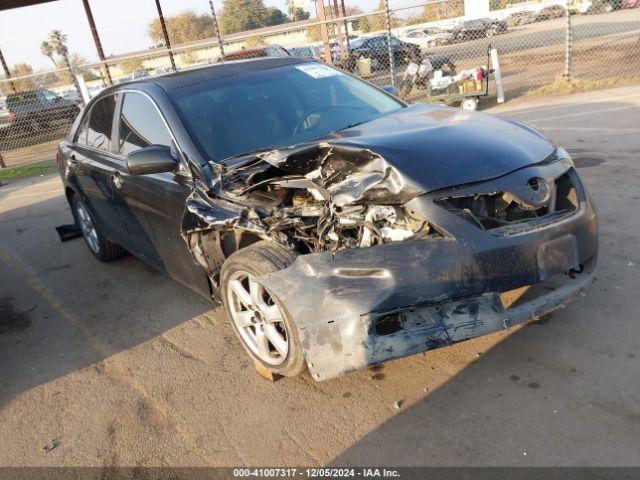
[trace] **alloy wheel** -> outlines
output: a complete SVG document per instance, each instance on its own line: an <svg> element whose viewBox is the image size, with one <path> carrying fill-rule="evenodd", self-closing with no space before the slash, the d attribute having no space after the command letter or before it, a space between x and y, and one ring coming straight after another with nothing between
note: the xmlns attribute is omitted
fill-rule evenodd
<svg viewBox="0 0 640 480"><path fill-rule="evenodd" d="M227 300L232 319L241 338L249 350L266 364L274 366L280 365L286 360L289 349L289 336L282 312L275 299L265 288L255 281L252 275L243 271L237 271L229 278L227 290Z"/></svg>
<svg viewBox="0 0 640 480"><path fill-rule="evenodd" d="M88 246L95 254L99 253L100 249L97 231L90 215L84 206L79 201L76 205L76 210L78 222L82 233Z"/></svg>

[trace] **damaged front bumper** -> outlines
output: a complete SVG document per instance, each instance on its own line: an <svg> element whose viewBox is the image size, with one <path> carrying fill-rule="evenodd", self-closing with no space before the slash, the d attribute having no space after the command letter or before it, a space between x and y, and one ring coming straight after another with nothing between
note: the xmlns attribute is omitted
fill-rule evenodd
<svg viewBox="0 0 640 480"><path fill-rule="evenodd" d="M310 372L315 380L326 380L373 365L488 334L541 316L563 305L594 279L598 246L598 229L596 215L585 193L577 210L553 222L513 234L499 234L479 229L471 223L436 205L434 195L426 195L412 201L411 207L439 225L447 225L447 237L340 251L333 255L328 252L300 256L289 268L256 279L277 296L295 322ZM514 301L505 299L509 295L519 297Z"/></svg>

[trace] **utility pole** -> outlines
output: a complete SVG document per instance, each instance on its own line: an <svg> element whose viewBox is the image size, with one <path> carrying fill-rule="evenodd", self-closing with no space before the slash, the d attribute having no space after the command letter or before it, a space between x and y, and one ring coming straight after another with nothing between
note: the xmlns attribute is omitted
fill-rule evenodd
<svg viewBox="0 0 640 480"><path fill-rule="evenodd" d="M155 0L156 5L163 34L165 42L165 45L168 50L168 54L170 59L171 66L174 71L178 71L177 70L174 58L168 33L165 22L160 3L160 0Z"/></svg>
<svg viewBox="0 0 640 480"><path fill-rule="evenodd" d="M210 0L209 3L213 20L214 32L218 40L221 57L224 57L225 53L224 52L224 46L222 36L220 31L214 6L212 0Z"/></svg>
<svg viewBox="0 0 640 480"><path fill-rule="evenodd" d="M104 53L95 23L91 9L89 4L89 0L82 0L87 18L89 23L90 28L97 51L99 59L101 63L101 67L103 74L104 78L106 79L107 85L112 85L112 80L109 69L107 62L106 64Z"/></svg>

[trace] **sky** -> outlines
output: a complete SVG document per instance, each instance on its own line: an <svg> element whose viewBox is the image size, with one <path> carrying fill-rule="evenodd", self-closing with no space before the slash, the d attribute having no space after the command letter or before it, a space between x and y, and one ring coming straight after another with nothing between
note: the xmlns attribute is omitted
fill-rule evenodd
<svg viewBox="0 0 640 480"><path fill-rule="evenodd" d="M0 11L0 47L9 66L25 62L29 64L36 70L53 67L51 60L40 53L40 45L47 37L49 32L54 29L62 30L67 36L69 49L72 53L78 53L91 62L98 60L94 45L81 0L57 0L49 3L16 9ZM151 47L151 42L146 33L147 26L156 16L155 0L89 0L106 56L121 54ZM198 13L209 12L209 0L161 0L164 15L168 16L187 10L192 10ZM376 7L379 0L345 0L346 5L356 5L365 11L373 11ZM265 0L265 4L285 10L285 0ZM214 0L214 5L218 11L222 9L222 0ZM308 11L315 12L312 1L308 1Z"/></svg>

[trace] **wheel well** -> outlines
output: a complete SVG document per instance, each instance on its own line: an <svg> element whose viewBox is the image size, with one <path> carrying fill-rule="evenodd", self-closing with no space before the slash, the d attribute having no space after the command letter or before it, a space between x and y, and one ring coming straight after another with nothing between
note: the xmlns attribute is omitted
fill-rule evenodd
<svg viewBox="0 0 640 480"><path fill-rule="evenodd" d="M220 242L220 246L225 259L227 258L232 254L257 242L263 239L259 236L251 232L235 231L231 231L221 235Z"/></svg>

